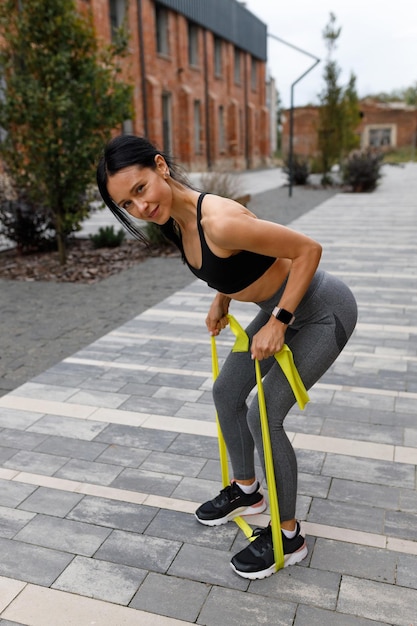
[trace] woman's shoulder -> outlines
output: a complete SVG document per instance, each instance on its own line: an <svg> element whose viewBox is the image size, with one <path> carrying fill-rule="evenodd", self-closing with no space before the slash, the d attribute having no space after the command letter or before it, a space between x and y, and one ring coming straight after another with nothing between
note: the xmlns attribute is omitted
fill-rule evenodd
<svg viewBox="0 0 417 626"><path fill-rule="evenodd" d="M229 198L213 194L207 193L203 195L202 204L202 217L207 218L225 219L229 217L250 216L256 218L256 215L253 213L246 207L237 201Z"/></svg>

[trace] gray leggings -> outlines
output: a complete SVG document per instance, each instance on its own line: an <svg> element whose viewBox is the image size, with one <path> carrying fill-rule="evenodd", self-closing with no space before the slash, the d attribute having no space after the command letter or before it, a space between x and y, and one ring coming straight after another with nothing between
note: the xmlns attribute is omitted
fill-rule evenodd
<svg viewBox="0 0 417 626"><path fill-rule="evenodd" d="M285 341L292 351L295 364L306 388L311 388L323 375L339 355L353 331L357 320L357 306L353 295L348 287L339 279L319 270L315 275L295 314L296 320L286 331ZM237 481L255 477L254 456L255 445L265 472L261 429L257 395L248 406L247 398L256 384L254 363L249 352L243 353L229 353L213 387L213 398L233 469L233 476ZM281 521L288 521L295 517L297 486L297 463L294 450L283 428L284 419L296 400L289 384L275 358L271 357L260 362L264 386ZM261 310L246 329L250 340L268 320L272 310L280 300L285 284L267 301L257 303Z"/></svg>

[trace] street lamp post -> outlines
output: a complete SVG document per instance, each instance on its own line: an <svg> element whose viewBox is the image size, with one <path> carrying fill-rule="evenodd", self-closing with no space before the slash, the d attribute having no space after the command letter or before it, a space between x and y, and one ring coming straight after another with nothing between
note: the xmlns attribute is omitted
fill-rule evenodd
<svg viewBox="0 0 417 626"><path fill-rule="evenodd" d="M291 84L290 105L290 116L289 151L288 164L289 162L289 196L292 197L293 177L293 145L294 123L294 86L303 78L320 62L319 58L304 50L268 32L267 36L272 38L287 46L288 46L306 55L315 60L314 64L309 68L295 81Z"/></svg>

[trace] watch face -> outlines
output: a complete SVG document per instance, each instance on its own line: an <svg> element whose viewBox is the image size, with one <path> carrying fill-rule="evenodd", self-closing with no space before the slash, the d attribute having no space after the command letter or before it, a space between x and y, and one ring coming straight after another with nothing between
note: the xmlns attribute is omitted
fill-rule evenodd
<svg viewBox="0 0 417 626"><path fill-rule="evenodd" d="M281 309L277 317L279 320L288 325L292 318L292 314L289 312L282 309Z"/></svg>
<svg viewBox="0 0 417 626"><path fill-rule="evenodd" d="M277 306L273 311L272 313L276 318L278 320L285 324L291 324L294 319L294 316L288 311L284 309L279 309Z"/></svg>

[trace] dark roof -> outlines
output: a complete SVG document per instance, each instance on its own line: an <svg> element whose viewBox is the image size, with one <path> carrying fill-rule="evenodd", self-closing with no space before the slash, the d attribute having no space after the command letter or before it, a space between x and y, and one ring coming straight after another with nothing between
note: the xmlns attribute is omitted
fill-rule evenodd
<svg viewBox="0 0 417 626"><path fill-rule="evenodd" d="M211 31L216 35L232 43L237 47L251 54L262 61L267 61L267 26L247 9L244 5L236 0L157 0L157 3L185 16L191 21Z"/></svg>

